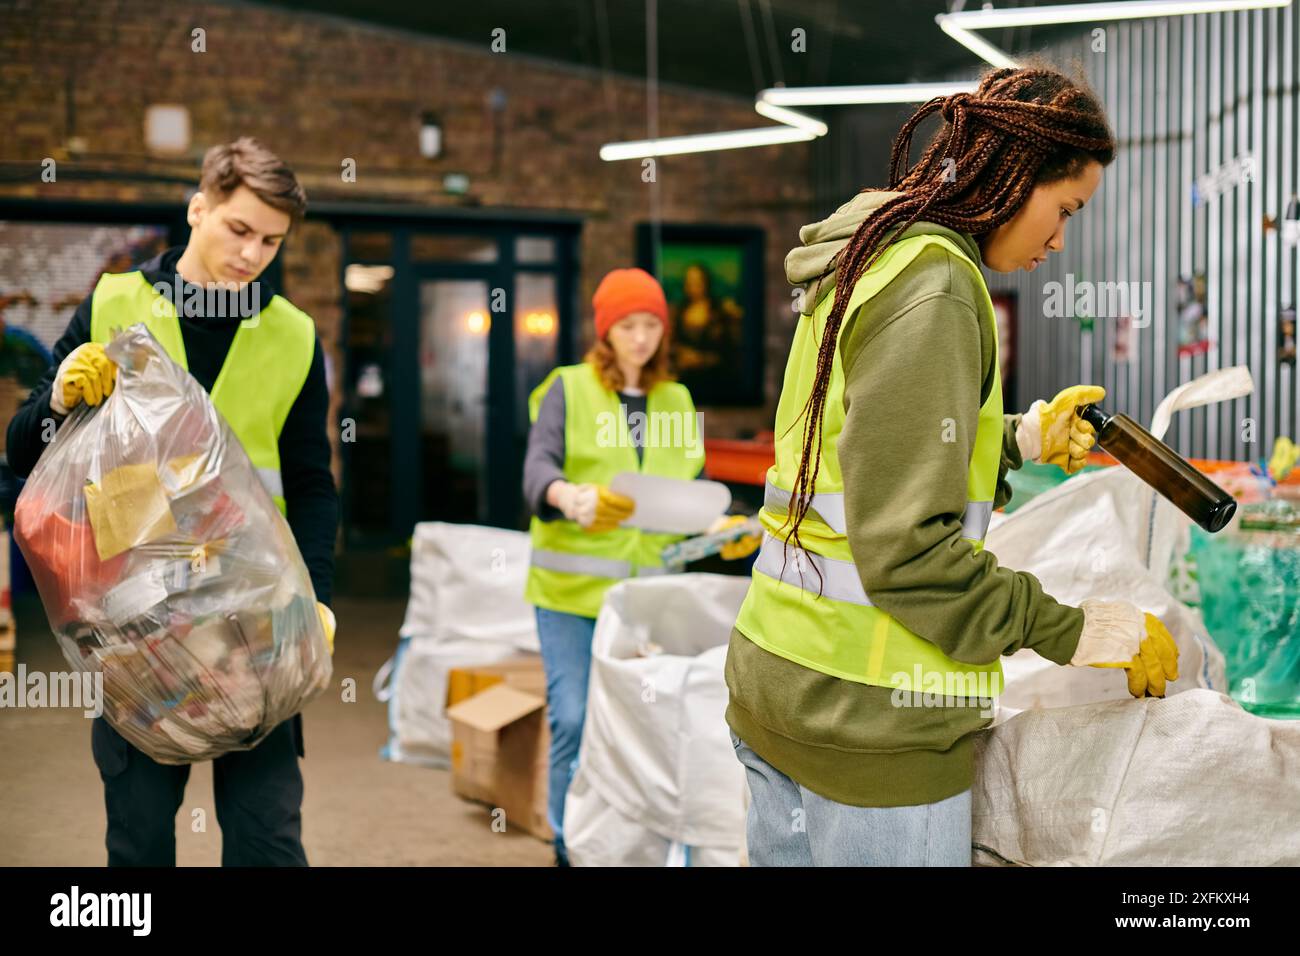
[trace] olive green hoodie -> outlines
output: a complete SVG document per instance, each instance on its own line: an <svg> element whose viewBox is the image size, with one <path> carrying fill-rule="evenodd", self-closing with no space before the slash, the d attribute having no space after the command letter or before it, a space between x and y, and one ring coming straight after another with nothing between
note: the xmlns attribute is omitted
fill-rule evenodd
<svg viewBox="0 0 1300 956"><path fill-rule="evenodd" d="M1027 646L1056 663L1067 663L1077 648L1084 613L1054 601L1033 575L999 567L991 552L978 552L961 539L960 518L967 499L967 475L980 409L995 379L995 329L973 272L937 245L922 252L880 293L843 321L838 343L845 378L843 427L837 448L844 483L848 541L864 588L874 604L957 660L986 663ZM973 775L973 733L992 722L988 702L970 698L958 706L900 706L896 691L830 676L774 655L733 629L725 671L731 698L725 717L733 731L771 765L810 790L841 803L862 806L896 806L935 802L970 788ZM801 228L800 245L786 256L787 279L808 289L807 312L835 288L830 262L865 218L896 193L860 193L825 220ZM1007 415L995 508L1005 505L1011 493L1004 475L1022 463L1014 435L1020 415ZM977 266L982 260L973 236L921 221L900 235L937 234L952 240ZM945 430L957 440L941 440Z"/></svg>

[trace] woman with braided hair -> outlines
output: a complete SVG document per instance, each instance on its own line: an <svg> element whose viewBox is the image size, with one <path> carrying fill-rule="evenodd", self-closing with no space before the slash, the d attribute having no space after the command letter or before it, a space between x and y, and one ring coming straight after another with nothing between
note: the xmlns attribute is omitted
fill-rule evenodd
<svg viewBox="0 0 1300 956"><path fill-rule="evenodd" d="M1066 223L1092 196L1116 148L1102 109L1089 90L1050 68L989 71L975 92L933 99L906 122L893 144L889 191L864 190L824 221L805 226L786 262L787 278L805 292L776 417L776 463L769 472L761 519L767 532L729 646L726 669L730 698L726 716L751 792L747 831L750 862L757 865L969 865L974 732L989 725L1001 683L1000 657L1028 647L1057 664L1124 668L1131 693L1161 695L1177 674L1177 650L1160 620L1127 603L1085 600L1080 608L1059 604L1031 574L1004 568L982 547L991 512L1011 498L1005 472L1028 459L1079 471L1095 436L1076 410L1105 396L1100 387L1075 385L1020 415L1003 415L996 324L980 265L998 272L1030 270L1064 247ZM943 126L915 166L908 166L912 136L922 120L938 112Z"/></svg>

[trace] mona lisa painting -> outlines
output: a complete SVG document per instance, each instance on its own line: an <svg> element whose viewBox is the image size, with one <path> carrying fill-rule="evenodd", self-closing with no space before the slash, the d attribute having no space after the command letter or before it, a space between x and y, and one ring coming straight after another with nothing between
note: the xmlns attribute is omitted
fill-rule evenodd
<svg viewBox="0 0 1300 956"><path fill-rule="evenodd" d="M762 309L762 231L754 228L663 224L657 231L643 223L637 230L637 263L660 279L668 302L671 331L671 365L678 378L690 391L697 406L760 405L763 334Z"/></svg>

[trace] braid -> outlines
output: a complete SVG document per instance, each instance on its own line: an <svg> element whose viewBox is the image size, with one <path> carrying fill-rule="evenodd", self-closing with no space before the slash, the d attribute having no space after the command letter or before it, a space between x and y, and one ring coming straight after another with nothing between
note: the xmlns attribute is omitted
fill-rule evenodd
<svg viewBox="0 0 1300 956"><path fill-rule="evenodd" d="M805 420L800 462L785 525L792 528L785 542L786 560L791 541L802 550L798 531L809 509L820 468L822 425L841 325L855 284L887 248L890 239L922 219L958 231L980 236L1014 218L1037 184L1070 177L1091 159L1107 166L1113 157L1115 145L1103 111L1092 94L1053 69L1000 69L986 73L976 92L937 97L922 105L901 127L892 144L889 168L889 189L901 193L880 206L863 221L823 274L836 270L834 300L819 344L813 389L799 417ZM914 133L922 121L938 111L946 122L914 167L907 168ZM822 573L815 565L821 591Z"/></svg>

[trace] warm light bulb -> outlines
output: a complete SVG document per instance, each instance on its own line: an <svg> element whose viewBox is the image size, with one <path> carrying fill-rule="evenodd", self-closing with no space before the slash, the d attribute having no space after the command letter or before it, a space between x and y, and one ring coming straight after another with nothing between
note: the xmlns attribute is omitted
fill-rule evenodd
<svg viewBox="0 0 1300 956"><path fill-rule="evenodd" d="M538 336L545 336L550 334L554 327L554 317L546 312L531 312L526 315L524 321L525 330L530 334Z"/></svg>
<svg viewBox="0 0 1300 956"><path fill-rule="evenodd" d="M471 333L480 334L487 331L490 327L490 321L485 313L481 311L475 311L468 314L466 321L467 328Z"/></svg>

